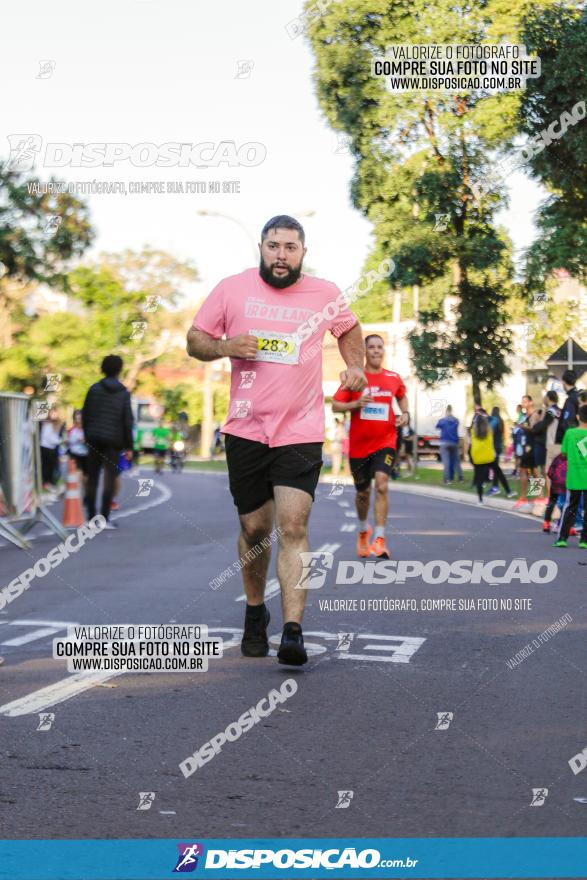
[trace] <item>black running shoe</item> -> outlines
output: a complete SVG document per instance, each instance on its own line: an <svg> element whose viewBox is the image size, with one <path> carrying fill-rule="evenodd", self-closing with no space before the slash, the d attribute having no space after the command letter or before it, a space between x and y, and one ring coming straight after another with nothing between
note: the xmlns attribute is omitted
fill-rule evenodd
<svg viewBox="0 0 587 880"><path fill-rule="evenodd" d="M295 623L287 623L284 627L280 647L277 655L279 663L297 666L301 666L307 662L308 658L304 645L302 630L299 624Z"/></svg>
<svg viewBox="0 0 587 880"><path fill-rule="evenodd" d="M267 635L267 627L270 621L270 614L267 608L264 607L263 613L253 615L247 610L245 617L245 621L243 637L241 643L241 651L244 656L255 657L264 657L268 655L269 651L269 645Z"/></svg>

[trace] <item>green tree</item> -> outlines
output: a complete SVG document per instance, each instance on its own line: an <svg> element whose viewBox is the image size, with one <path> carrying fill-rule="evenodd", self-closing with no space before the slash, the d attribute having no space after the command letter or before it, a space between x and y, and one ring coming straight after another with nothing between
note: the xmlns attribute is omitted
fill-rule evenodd
<svg viewBox="0 0 587 880"><path fill-rule="evenodd" d="M429 290L440 281L445 295L457 296L454 326L444 326L438 301L421 315L422 330L411 335L414 362L419 376L429 385L448 373L469 373L477 399L483 384L490 388L506 374L511 338L505 325L507 295L512 273L509 243L496 225L495 214L506 202L503 186L479 199L474 198L474 184L486 176L497 153L511 146L517 131L518 94L416 92L390 93L381 79L371 76L372 57L383 56L389 44L465 43L518 42L518 24L526 4L506 6L499 0L473 5L445 0L415 0L408 13L400 0L340 0L309 24L309 38L316 62L314 75L319 102L330 125L348 135L356 166L351 188L352 203L373 223L375 244L367 268L390 256L396 264L390 282L399 289L416 285ZM378 320L389 320L391 308L383 290L390 285L383 282L359 308L374 318L371 302L382 306ZM439 230L438 214L447 219L446 230Z"/></svg>
<svg viewBox="0 0 587 880"><path fill-rule="evenodd" d="M97 265L107 269L122 282L128 291L138 291L147 297L159 297L167 307L175 307L182 295L189 291L194 283L199 280L199 274L194 264L189 261L180 261L167 252L155 249L147 245L139 252L127 249L121 252L101 254ZM155 314L157 309L150 313ZM157 304L152 303L151 307Z"/></svg>
<svg viewBox="0 0 587 880"><path fill-rule="evenodd" d="M124 300L113 298L110 307L116 329L116 346L122 346L127 365L125 380L131 392L136 388L141 371L167 355L172 338L185 336L186 320L186 310L178 307L182 299L191 293L199 274L194 264L189 261L181 261L166 252L146 246L138 252L127 249L120 253L107 253L100 256L97 266L99 270L114 278L126 292ZM189 320L193 317L190 311Z"/></svg>
<svg viewBox="0 0 587 880"><path fill-rule="evenodd" d="M39 392L43 389L45 373L54 372L62 374L60 402L78 406L82 403L87 387L99 377L101 361L106 354L118 352L125 362L123 380L132 393L137 389L141 375L165 358L174 359L173 341L185 338L186 311L174 308L181 296L180 277L193 281L195 269L161 252L148 251L138 254L128 251L121 255L110 255L92 265L81 265L67 274L64 285L69 297L70 312L29 317L23 316L11 346L0 359L0 384L19 390L31 384ZM182 360L188 360L184 350Z"/></svg>
<svg viewBox="0 0 587 880"><path fill-rule="evenodd" d="M37 192L33 180L10 168L6 164L0 164L0 261L5 276L18 278L24 281L35 280L53 284L63 281L66 265L72 260L80 257L91 243L94 234L89 221L89 212L87 206L69 193L55 192ZM52 177L49 183L56 189L59 182Z"/></svg>
<svg viewBox="0 0 587 880"><path fill-rule="evenodd" d="M31 320L25 309L26 300L37 282L59 287L63 285L68 264L81 256L94 238L87 206L70 194L56 192L58 181L51 177L50 183L55 192L37 192L36 181L10 168L7 163L0 163L0 375L12 375L14 370L19 374L26 363L26 358L20 357L20 368L16 369L18 359L10 350L16 338L25 331ZM13 366L4 363L8 356Z"/></svg>
<svg viewBox="0 0 587 880"><path fill-rule="evenodd" d="M167 387L158 383L157 388L153 390L153 394L165 407L165 420L176 420L180 412L185 411L188 416L188 422L192 425L198 425L202 423L203 417L203 403L204 397L202 388L198 386L193 386L183 383L173 387ZM215 422L220 423L225 421L228 411L230 391L228 387L216 386L213 393L213 417Z"/></svg>
<svg viewBox="0 0 587 880"><path fill-rule="evenodd" d="M184 385L179 385L175 387L162 387L159 395L159 399L165 410L164 416L167 421L178 421L179 413L186 410L187 404Z"/></svg>
<svg viewBox="0 0 587 880"><path fill-rule="evenodd" d="M213 406L215 422L222 423L226 420L228 413L230 398L230 389L226 386L216 387L214 391L214 402Z"/></svg>
<svg viewBox="0 0 587 880"><path fill-rule="evenodd" d="M185 335L185 311L176 309L181 297L198 278L197 270L191 263L179 261L167 253L146 247L140 252L126 250L119 254L103 254L95 264L79 268L68 275L68 290L92 315L98 331L99 348L100 352L118 351L125 361L125 383L131 392L136 389L142 371L152 366L167 354L173 335Z"/></svg>
<svg viewBox="0 0 587 880"><path fill-rule="evenodd" d="M33 386L39 396L45 387L47 374L52 373L61 375L61 383L57 392L61 403L79 407L83 402L88 386L96 380L97 367L94 354L88 354L88 340L92 332L92 324L84 317L76 314L59 312L46 314L32 320L24 333L20 334L15 343L0 360L0 387L21 391L25 386Z"/></svg>
<svg viewBox="0 0 587 880"><path fill-rule="evenodd" d="M578 114L584 117L587 79L587 15L581 3L558 2L551 8L531 8L524 21L522 38L529 50L541 58L541 77L529 80L520 107L520 130L532 140L538 136L542 149L532 150L526 166L530 174L545 185L550 193L538 212L537 223L539 235L527 253L527 286L531 290L544 287L546 278L555 268L565 268L575 277L585 277L587 273L587 153L586 120L574 118L571 111L583 102Z"/></svg>

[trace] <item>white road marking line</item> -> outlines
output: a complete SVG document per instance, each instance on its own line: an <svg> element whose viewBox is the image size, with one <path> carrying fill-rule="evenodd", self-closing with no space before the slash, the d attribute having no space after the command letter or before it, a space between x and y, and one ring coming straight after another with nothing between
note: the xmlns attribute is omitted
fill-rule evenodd
<svg viewBox="0 0 587 880"><path fill-rule="evenodd" d="M408 663L413 655L426 640L426 638L393 636L377 634L331 633L320 631L306 631L305 636L310 640L317 638L330 642L336 640L337 646L333 652L338 658L362 661ZM72 698L94 686L104 684L107 680L128 673L128 669L106 672L82 672L70 675L50 685L35 691L23 697L0 706L0 715L14 717L30 714L36 714ZM215 633L223 635L229 634L233 637L224 644L222 648L238 647L243 630L232 628L210 628L209 635ZM390 652L391 656L360 654L350 654L349 649L351 640L358 649ZM312 641L307 641L306 646L310 655L318 655L327 652L327 647ZM278 646L281 634L277 633L269 637L270 644ZM370 644L358 645L355 639L369 640ZM382 640L388 644L382 645L372 644L372 640ZM348 641L341 643L341 635L346 636ZM276 651L272 649L269 655L274 656Z"/></svg>
<svg viewBox="0 0 587 880"><path fill-rule="evenodd" d="M279 583L277 579L271 579L268 583L266 587L265 598L267 599L272 598L280 592L280 587Z"/></svg>
<svg viewBox="0 0 587 880"><path fill-rule="evenodd" d="M78 625L73 622L69 622L21 619L9 621L1 621L11 625L22 626L32 626L37 628L32 631L21 636L17 636L0 642L1 646L17 647L56 633L62 630L66 630L68 626L73 626Z"/></svg>
<svg viewBox="0 0 587 880"><path fill-rule="evenodd" d="M357 518L357 514L356 511L345 511L344 516L348 518Z"/></svg>
<svg viewBox="0 0 587 880"><path fill-rule="evenodd" d="M162 494L160 498L154 499L144 504L138 505L133 508L125 509L116 512L111 518L114 520L125 518L157 506L169 500L173 496L171 491L164 483L155 483L155 486Z"/></svg>
<svg viewBox="0 0 587 880"><path fill-rule="evenodd" d="M356 526L352 523L343 523L340 528L339 532L355 532L356 528Z"/></svg>
<svg viewBox="0 0 587 880"><path fill-rule="evenodd" d="M123 674L126 670L107 672L91 673L83 672L68 676L53 684L35 691L21 698L0 706L0 714L10 717L37 713L67 700L83 692L96 684L100 684L113 677Z"/></svg>
<svg viewBox="0 0 587 880"><path fill-rule="evenodd" d="M339 501L338 504L341 507L346 508L350 507L350 503L347 501Z"/></svg>
<svg viewBox="0 0 587 880"><path fill-rule="evenodd" d="M47 636L52 635L60 631L61 627L50 627L46 628L41 628L25 634L24 635L0 642L1 646L17 647Z"/></svg>
<svg viewBox="0 0 587 880"><path fill-rule="evenodd" d="M161 493L161 497L152 500L139 506L114 513L111 518L114 520L128 517L157 506L169 500L173 494L169 488L162 483L157 483L154 488L158 489ZM27 534L27 540L34 540L37 538L55 535L50 529L43 529L31 534ZM2 539L0 542L0 548L5 547L13 547L11 543Z"/></svg>
<svg viewBox="0 0 587 880"><path fill-rule="evenodd" d="M362 647L364 651L380 651L389 652L390 656L359 654L340 654L340 659L350 659L372 661L402 663L408 663L413 655L426 640L426 638L393 636L378 634L358 634L356 638L361 640L378 639L383 641L387 644L379 645L372 643L356 647ZM395 642L400 644L390 644Z"/></svg>
<svg viewBox="0 0 587 880"><path fill-rule="evenodd" d="M267 581L265 593L265 599L271 598L279 592L280 588L277 579L273 578ZM246 596L243 592L243 594L237 597L234 601L241 602L246 602Z"/></svg>
<svg viewBox="0 0 587 880"><path fill-rule="evenodd" d="M75 626L80 625L76 622L66 621L59 621L40 619L15 619L8 622L12 625L38 625L56 627L64 629L70 626Z"/></svg>
<svg viewBox="0 0 587 880"><path fill-rule="evenodd" d="M330 647L314 640L317 639L327 642L337 642L336 646L332 650L333 655L338 659L346 659L360 661L364 660L378 662L409 663L411 658L427 639L416 637L392 636L377 634L334 633L304 630L305 645L309 655L317 656L328 652ZM269 637L270 644L278 647L280 643L281 633ZM383 640L386 644L378 645L373 643L365 644L359 643L358 640ZM350 653L351 646L357 651L382 651L386 654Z"/></svg>
<svg viewBox="0 0 587 880"><path fill-rule="evenodd" d="M280 593L280 586L278 580L275 578L271 578L267 583L265 593L265 600L272 598ZM319 547L314 552L329 552L334 553L342 546L337 543L326 543ZM241 602L246 602L246 595L243 593L242 595L237 597L234 601Z"/></svg>
<svg viewBox="0 0 587 880"><path fill-rule="evenodd" d="M353 654L346 654L340 653L340 659L348 659L360 661L399 662L405 663L409 662L409 659L403 655L394 655L393 657L381 656L376 656Z"/></svg>

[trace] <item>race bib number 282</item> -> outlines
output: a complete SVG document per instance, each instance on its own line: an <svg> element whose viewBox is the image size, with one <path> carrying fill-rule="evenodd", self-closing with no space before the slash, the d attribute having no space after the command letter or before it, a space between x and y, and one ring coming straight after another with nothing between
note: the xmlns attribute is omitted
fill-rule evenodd
<svg viewBox="0 0 587 880"><path fill-rule="evenodd" d="M299 363L300 343L292 334L271 331L251 330L250 335L258 337L258 348L256 360L282 364L295 364Z"/></svg>

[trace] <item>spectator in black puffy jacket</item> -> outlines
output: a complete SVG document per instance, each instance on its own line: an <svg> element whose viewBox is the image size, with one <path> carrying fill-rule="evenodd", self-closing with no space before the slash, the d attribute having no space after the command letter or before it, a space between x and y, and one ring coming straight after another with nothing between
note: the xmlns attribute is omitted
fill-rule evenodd
<svg viewBox="0 0 587 880"><path fill-rule="evenodd" d="M124 450L127 459L131 460L133 443L132 432L133 422L130 393L119 380L123 365L122 359L116 355L107 355L102 362L103 379L91 386L87 393L82 412L82 423L88 451L88 476L86 502L88 518L93 518L96 514L96 493L101 469L104 468L104 483L102 495L101 513L108 522L110 513L115 481L119 470L118 465L120 454ZM108 523L108 527L115 528L115 523Z"/></svg>
<svg viewBox="0 0 587 880"><path fill-rule="evenodd" d="M567 394L558 425L556 437L556 443L561 444L565 433L568 428L577 427L578 423L577 415L579 404L579 392L576 387L577 376L574 370L568 369L563 373L562 380L563 386Z"/></svg>

